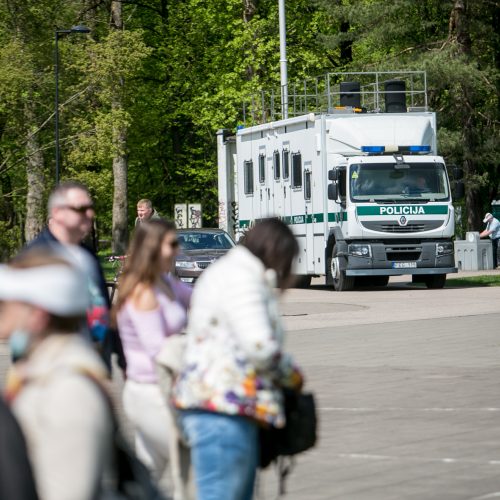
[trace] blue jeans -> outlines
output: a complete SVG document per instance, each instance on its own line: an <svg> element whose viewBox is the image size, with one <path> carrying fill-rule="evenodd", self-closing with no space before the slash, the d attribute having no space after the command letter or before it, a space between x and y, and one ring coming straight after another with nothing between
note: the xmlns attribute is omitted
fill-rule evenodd
<svg viewBox="0 0 500 500"><path fill-rule="evenodd" d="M202 411L181 411L181 426L191 448L191 458L194 468L197 493L197 500L251 500L253 496L254 482L256 473L258 452L258 425L249 419L242 417Z"/></svg>

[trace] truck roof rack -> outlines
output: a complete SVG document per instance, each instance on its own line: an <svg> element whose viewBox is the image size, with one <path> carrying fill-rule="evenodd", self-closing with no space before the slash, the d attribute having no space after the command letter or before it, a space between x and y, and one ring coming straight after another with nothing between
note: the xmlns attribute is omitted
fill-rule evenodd
<svg viewBox="0 0 500 500"><path fill-rule="evenodd" d="M309 113L366 113L419 112L428 111L427 80L426 71L375 71L371 72L335 72L289 84L286 88L271 89L270 91L261 91L243 102L243 122L245 127L283 119L286 108L288 117L300 116Z"/></svg>

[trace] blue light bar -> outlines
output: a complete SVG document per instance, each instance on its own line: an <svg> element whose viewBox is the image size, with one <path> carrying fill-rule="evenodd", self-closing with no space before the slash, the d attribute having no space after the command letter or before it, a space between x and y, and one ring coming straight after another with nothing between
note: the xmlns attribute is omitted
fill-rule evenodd
<svg viewBox="0 0 500 500"><path fill-rule="evenodd" d="M385 151L385 146L361 146L361 151L365 153L384 153Z"/></svg>
<svg viewBox="0 0 500 500"><path fill-rule="evenodd" d="M408 151L411 153L428 153L432 150L431 149L430 145L411 145L413 146L408 146Z"/></svg>

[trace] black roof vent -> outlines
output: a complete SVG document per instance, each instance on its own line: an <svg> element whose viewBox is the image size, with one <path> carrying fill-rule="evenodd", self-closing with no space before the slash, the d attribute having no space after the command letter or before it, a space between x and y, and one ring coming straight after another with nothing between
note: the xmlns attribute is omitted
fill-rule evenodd
<svg viewBox="0 0 500 500"><path fill-rule="evenodd" d="M385 95L385 111L388 113L402 113L407 112L406 103L406 86L405 81L401 80L389 80L384 83Z"/></svg>
<svg viewBox="0 0 500 500"><path fill-rule="evenodd" d="M340 106L346 106L356 108L361 108L360 82L340 82Z"/></svg>

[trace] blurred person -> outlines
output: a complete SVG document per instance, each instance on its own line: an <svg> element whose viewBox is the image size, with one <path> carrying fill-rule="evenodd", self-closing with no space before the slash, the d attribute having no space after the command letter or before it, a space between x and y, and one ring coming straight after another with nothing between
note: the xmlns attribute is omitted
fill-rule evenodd
<svg viewBox="0 0 500 500"><path fill-rule="evenodd" d="M88 276L87 285L92 297L91 304L87 313L87 322L92 339L100 344L103 351L103 357L109 369L111 369L111 353L116 353L118 357L118 363L121 368L125 369L125 360L118 335L113 331L109 329L109 320L110 300L102 268L95 253L82 242L92 230L95 211L89 191L83 184L72 181L65 181L55 187L49 196L48 203L48 224L38 237L28 243L26 249L47 248L53 252L57 252L77 266Z"/></svg>
<svg viewBox="0 0 500 500"><path fill-rule="evenodd" d="M140 223L156 220L161 220L161 217L157 211L153 208L151 200L147 199L140 199L137 204L137 216L135 220L135 224L136 228Z"/></svg>
<svg viewBox="0 0 500 500"><path fill-rule="evenodd" d="M119 282L118 296L113 312L120 334L127 362L126 380L123 393L124 410L134 428L136 453L158 480L165 470L170 457L169 448L172 444L173 428L174 424L166 396L160 389L155 360L166 337L180 333L185 326L192 288L178 281L172 274L178 249L178 243L175 225L172 221L155 220L138 226L129 248L127 261ZM177 464L172 463L171 470L174 482L174 498L182 498L179 482Z"/></svg>
<svg viewBox="0 0 500 500"><path fill-rule="evenodd" d="M252 499L259 451L258 436L259 425L285 426L282 388L300 389L303 377L289 355L283 352L284 333L279 314L276 286L280 292L292 285L292 263L298 252L298 245L290 229L278 219L266 219L256 224L243 238L242 242L213 264L201 275L194 290L187 330L187 345L182 369L174 389L175 404L180 410L181 427L190 446L198 500L248 500Z"/></svg>
<svg viewBox="0 0 500 500"><path fill-rule="evenodd" d="M0 397L0 499L31 500L38 500L37 494L31 466L27 453L25 440L21 430L17 422L7 406Z"/></svg>
<svg viewBox="0 0 500 500"><path fill-rule="evenodd" d="M66 261L43 250L33 250L24 252L9 265L0 266L0 299L3 303L0 314L0 338L9 338L9 344L18 361L10 371L5 394L25 434L39 495L42 500L92 500L98 497L103 473L110 460L113 426L109 403L103 394L107 373L106 367L89 343L78 331L89 304L89 297L85 289L85 276Z"/></svg>
<svg viewBox="0 0 500 500"><path fill-rule="evenodd" d="M491 213L486 213L483 222L487 224L486 228L480 234L481 238L489 237L492 241L493 253L493 264L495 268L500 266L500 261L498 257L498 250L500 235L500 224L499 220L494 217Z"/></svg>

